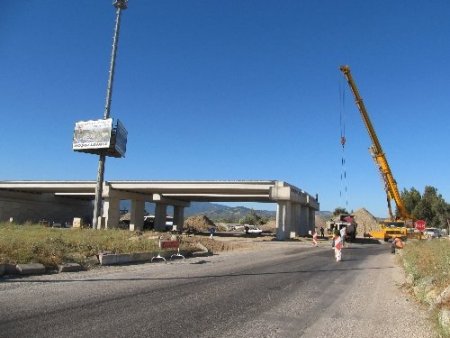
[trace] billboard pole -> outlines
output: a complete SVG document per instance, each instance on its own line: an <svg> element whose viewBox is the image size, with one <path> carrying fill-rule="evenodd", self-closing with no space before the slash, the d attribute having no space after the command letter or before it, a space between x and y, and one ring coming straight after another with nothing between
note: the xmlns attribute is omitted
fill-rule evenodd
<svg viewBox="0 0 450 338"><path fill-rule="evenodd" d="M116 17L111 57L108 81L107 87L105 107L103 119L107 119L110 117L110 113L115 66L115 62L119 37L120 25L121 11L127 8L127 4L128 0L114 0L113 5L116 9ZM99 229L98 219L101 214L102 204L102 199L104 176L105 163L106 159L105 153L101 153L99 157L95 196L93 218L93 229Z"/></svg>

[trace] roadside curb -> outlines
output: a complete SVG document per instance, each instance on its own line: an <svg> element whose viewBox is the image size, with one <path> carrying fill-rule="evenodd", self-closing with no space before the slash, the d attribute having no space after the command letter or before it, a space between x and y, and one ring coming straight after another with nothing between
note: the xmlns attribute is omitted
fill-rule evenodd
<svg viewBox="0 0 450 338"><path fill-rule="evenodd" d="M135 263L150 262L153 256L154 258L154 253L146 252L142 252L144 253L122 254L100 253L98 256L100 264L101 266L110 265L115 265Z"/></svg>
<svg viewBox="0 0 450 338"><path fill-rule="evenodd" d="M156 252L146 252L126 254L115 254L107 252L97 254L96 261L102 266L147 263L152 263L152 258L156 257ZM0 264L0 276L7 275L34 275L47 273L45 266L39 263L32 263L28 264ZM78 272L85 269L83 266L77 263L65 263L58 265L57 273L68 272ZM186 257L204 257L212 255L205 246L198 244L197 247L202 251L188 252L181 252L182 255ZM171 260L172 252L169 252L159 256L167 260Z"/></svg>
<svg viewBox="0 0 450 338"><path fill-rule="evenodd" d="M37 263L30 263L28 264L17 264L16 266L16 270L18 274L23 275L44 274L46 271L45 267L43 264Z"/></svg>
<svg viewBox="0 0 450 338"><path fill-rule="evenodd" d="M164 258L166 260L170 260L173 255L170 251L170 253L159 254L159 256L153 252L143 252L141 253L123 254L101 253L98 256L99 261L102 266L127 264L150 263L152 262L152 258L162 258L157 261L160 261ZM181 252L182 255L186 257L200 257L207 256L210 254L208 250L204 251L191 252L185 253L186 252Z"/></svg>
<svg viewBox="0 0 450 338"><path fill-rule="evenodd" d="M58 265L58 273L65 272L77 272L83 270L82 266L80 264L76 263L63 263L65 264Z"/></svg>
<svg viewBox="0 0 450 338"><path fill-rule="evenodd" d="M195 251L197 252L192 252L192 257L203 257L210 256L210 253L207 251Z"/></svg>

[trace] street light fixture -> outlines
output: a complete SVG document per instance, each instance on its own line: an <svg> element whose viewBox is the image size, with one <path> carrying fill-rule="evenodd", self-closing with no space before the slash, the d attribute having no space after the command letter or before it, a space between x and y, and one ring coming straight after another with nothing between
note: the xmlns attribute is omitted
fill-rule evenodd
<svg viewBox="0 0 450 338"><path fill-rule="evenodd" d="M128 0L117 0L113 1L113 6L117 8L123 9L127 9L127 6Z"/></svg>

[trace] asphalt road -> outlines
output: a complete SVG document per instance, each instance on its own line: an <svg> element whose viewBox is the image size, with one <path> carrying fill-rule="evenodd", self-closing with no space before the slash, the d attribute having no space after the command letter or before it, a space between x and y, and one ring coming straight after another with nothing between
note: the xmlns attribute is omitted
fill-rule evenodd
<svg viewBox="0 0 450 338"><path fill-rule="evenodd" d="M328 242L317 248L296 242L266 242L262 250L229 253L168 263L134 265L122 267L107 267L87 272L17 278L0 278L0 337L341 337L434 337L431 332L432 324L427 321L425 313L398 287L402 277L400 270L386 245L353 244L343 252L343 261L338 263L333 260L333 253Z"/></svg>

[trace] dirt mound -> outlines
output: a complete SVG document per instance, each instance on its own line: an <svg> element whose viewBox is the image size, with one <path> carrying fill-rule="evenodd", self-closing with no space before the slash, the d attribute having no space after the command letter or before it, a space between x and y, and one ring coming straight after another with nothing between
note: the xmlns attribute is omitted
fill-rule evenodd
<svg viewBox="0 0 450 338"><path fill-rule="evenodd" d="M199 243L206 247L210 253L214 253L227 251L231 251L245 249L255 248L258 246L253 243L242 242L236 241L223 241L216 239L211 239L205 236L192 236L194 237L183 236L182 243L183 247L189 249L193 251L198 251L197 243Z"/></svg>
<svg viewBox="0 0 450 338"><path fill-rule="evenodd" d="M126 213L121 215L120 217L120 221L130 221L131 217L130 212L128 212Z"/></svg>
<svg viewBox="0 0 450 338"><path fill-rule="evenodd" d="M266 224L258 226L262 231L267 233L271 233L275 234L277 229L275 220L269 220Z"/></svg>
<svg viewBox="0 0 450 338"><path fill-rule="evenodd" d="M202 232L204 231L208 231L208 229L215 226L214 222L213 222L207 217L203 215L198 215L196 216L192 216L187 218L184 222L184 228L189 230Z"/></svg>
<svg viewBox="0 0 450 338"><path fill-rule="evenodd" d="M379 230L379 226L377 220L369 211L364 208L362 208L357 210L352 214L355 216L355 220L358 225L357 232L358 235L361 236L364 234L368 233L373 230Z"/></svg>
<svg viewBox="0 0 450 338"><path fill-rule="evenodd" d="M315 218L315 227L319 229L322 227L325 229L327 228L326 223L329 220L324 216L320 215L316 213Z"/></svg>

